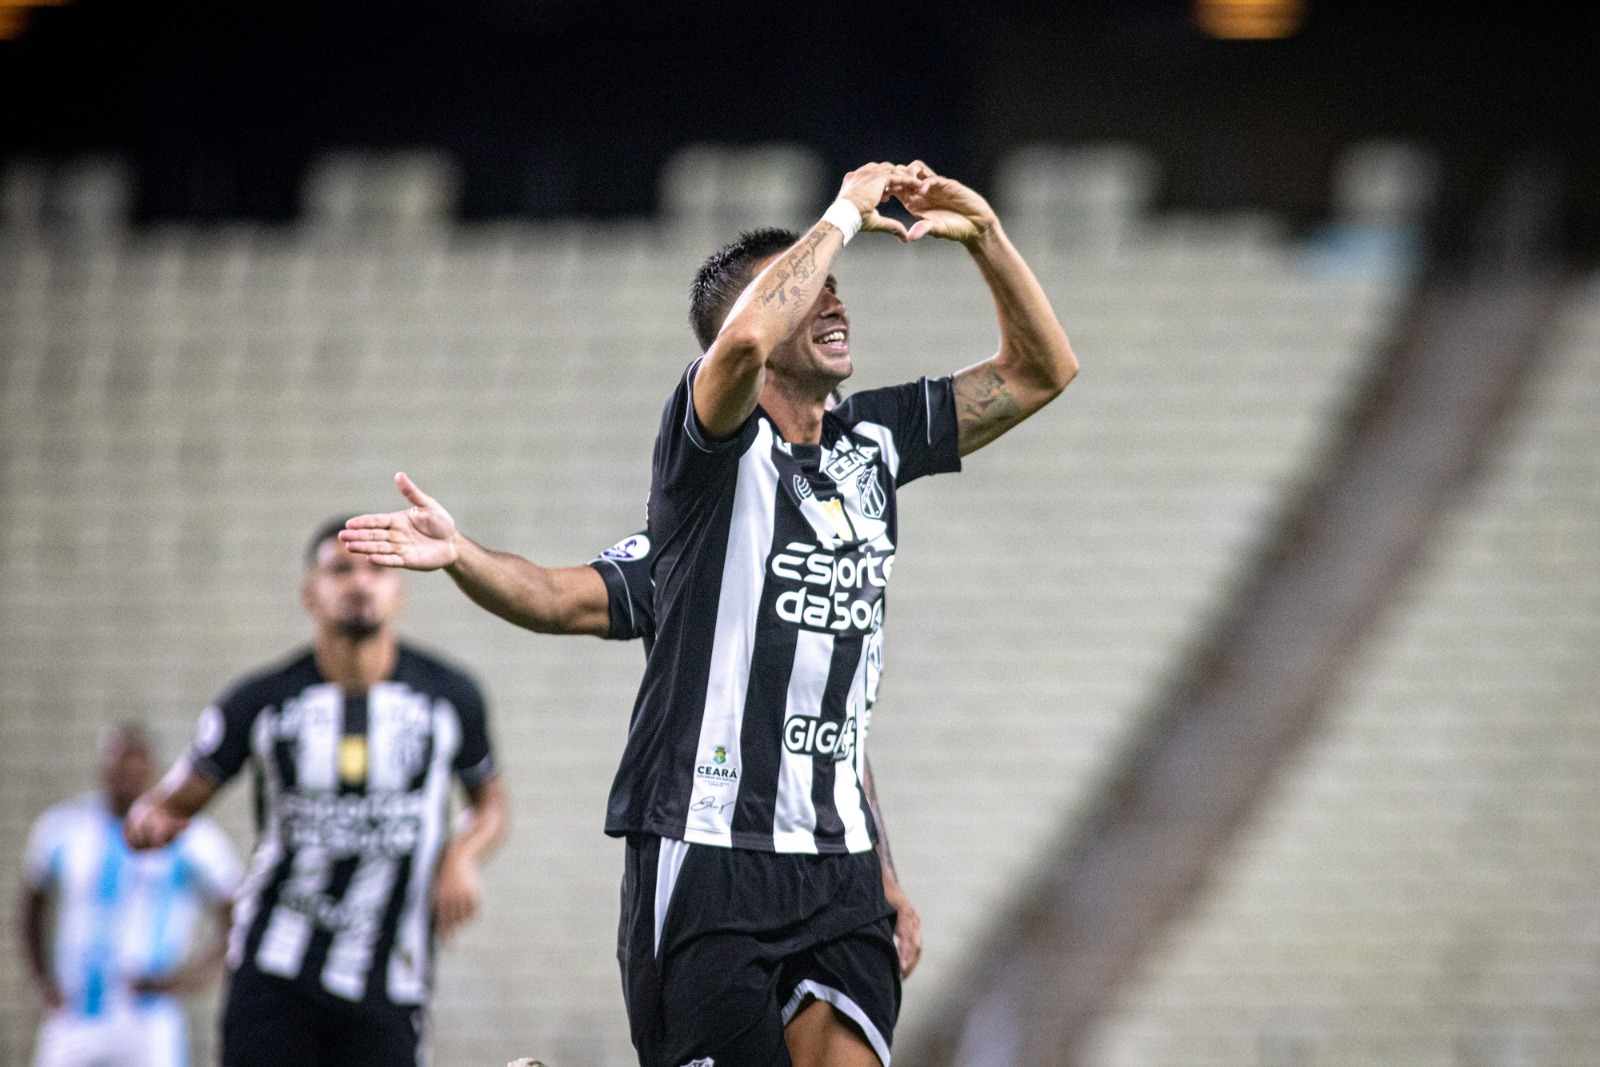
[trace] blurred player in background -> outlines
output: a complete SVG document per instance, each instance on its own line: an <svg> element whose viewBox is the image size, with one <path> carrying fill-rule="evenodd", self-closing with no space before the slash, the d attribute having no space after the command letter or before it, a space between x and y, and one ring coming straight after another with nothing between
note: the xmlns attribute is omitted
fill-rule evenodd
<svg viewBox="0 0 1600 1067"><path fill-rule="evenodd" d="M879 863L872 860L874 821L862 790L864 722L881 663L883 598L898 538L895 491L919 476L957 470L962 456L994 440L1058 395L1076 373L1077 362L1047 298L983 197L915 163L869 165L846 176L836 203L805 235L759 230L712 255L701 268L692 291L691 321L706 356L691 365L665 408L656 442L649 507L655 638L608 808L606 832L628 839L619 950L633 1041L645 1067L886 1066L900 998L898 955ZM847 241L861 229L956 240L967 247L994 299L1002 339L997 355L951 377L858 393L830 411L827 397L852 371L848 319L828 269ZM383 563L405 564L390 522L373 521L349 540ZM909 230L876 209L893 195L918 219ZM597 611L592 626L611 626Z"/></svg>
<svg viewBox="0 0 1600 1067"><path fill-rule="evenodd" d="M229 952L231 979L222 1030L223 1067L414 1067L425 1052L435 933L447 935L479 907L479 866L505 836L508 806L491 748L483 696L463 672L398 640L393 627L405 600L401 575L347 552L337 538L343 519L317 530L309 546L301 597L316 626L312 648L238 683L202 714L193 746L162 783L137 801L127 823L128 840L139 847L156 847L171 839L249 761L254 769L261 835L238 901ZM461 782L468 804L456 834L447 825L451 778Z"/></svg>
<svg viewBox="0 0 1600 1067"><path fill-rule="evenodd" d="M28 842L20 916L25 959L47 1014L39 1033L35 1067L180 1067L188 1061L188 1033L179 995L193 992L221 974L232 895L241 873L238 858L222 831L208 819L196 819L164 847L152 852L131 852L124 842L122 823L134 801L154 780L155 761L148 733L140 724L124 723L107 730L100 747L99 790L50 808L35 824ZM203 950L190 951L198 920L209 910L215 913L217 934ZM53 928L46 914L54 906Z"/></svg>

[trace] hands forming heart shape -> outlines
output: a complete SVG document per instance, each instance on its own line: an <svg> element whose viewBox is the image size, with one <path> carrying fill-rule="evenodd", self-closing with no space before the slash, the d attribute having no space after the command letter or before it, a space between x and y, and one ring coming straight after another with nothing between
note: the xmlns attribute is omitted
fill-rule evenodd
<svg viewBox="0 0 1600 1067"><path fill-rule="evenodd" d="M983 197L959 182L937 174L921 160L907 164L871 163L847 174L840 188L839 199L847 200L860 210L863 220L862 229L893 234L904 243L928 236L970 244L982 238L996 223L995 213ZM908 228L899 220L881 215L877 208L891 198L897 199L916 221Z"/></svg>

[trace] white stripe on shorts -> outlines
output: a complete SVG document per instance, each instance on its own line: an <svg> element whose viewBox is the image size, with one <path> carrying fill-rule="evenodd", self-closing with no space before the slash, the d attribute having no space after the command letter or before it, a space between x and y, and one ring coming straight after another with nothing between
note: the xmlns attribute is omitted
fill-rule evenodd
<svg viewBox="0 0 1600 1067"><path fill-rule="evenodd" d="M685 857L690 846L684 841L661 837L659 844L658 865L654 904L654 951L658 955L665 921L672 894Z"/></svg>
<svg viewBox="0 0 1600 1067"><path fill-rule="evenodd" d="M856 1023L864 1034L883 1067L890 1067L890 1050L887 1042L863 1009L843 992L806 978L800 982L782 1012L782 1020L785 1027L789 1024L807 996L829 1003Z"/></svg>

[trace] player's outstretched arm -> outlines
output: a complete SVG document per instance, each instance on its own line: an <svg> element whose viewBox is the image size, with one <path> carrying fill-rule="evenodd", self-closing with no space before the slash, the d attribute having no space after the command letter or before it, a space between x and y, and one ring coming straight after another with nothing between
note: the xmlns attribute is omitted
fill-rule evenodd
<svg viewBox="0 0 1600 1067"><path fill-rule="evenodd" d="M907 168L918 180L915 186L896 194L917 220L908 232L911 240L932 236L961 242L972 255L994 299L1001 336L999 351L992 358L957 373L954 381L961 454L966 455L990 443L1056 397L1077 374L1078 364L1065 332L1038 281L1001 226L995 213L983 197L955 180L938 175L919 160Z"/></svg>
<svg viewBox="0 0 1600 1067"><path fill-rule="evenodd" d="M191 819L202 810L216 792L217 783L194 767L187 756L178 761L163 779L134 802L123 824L124 838L130 847L136 849L153 849L165 846L187 827Z"/></svg>
<svg viewBox="0 0 1600 1067"><path fill-rule="evenodd" d="M610 629L609 602L604 580L590 567L545 568L514 554L486 549L460 534L450 513L402 473L396 475L396 485L412 506L404 511L360 516L349 521L340 538L348 549L380 565L423 571L445 569L466 595L484 609L521 627L540 633L608 635Z"/></svg>
<svg viewBox="0 0 1600 1067"><path fill-rule="evenodd" d="M763 384L767 359L807 316L825 283L832 263L850 236L826 215L809 229L798 242L768 265L751 283L733 306L697 375L694 386L694 411L702 427L715 438L735 433L755 409ZM903 241L909 237L899 221L878 215L877 207L911 180L905 168L887 163L871 163L845 175L836 202L851 205L860 219L860 229L893 233ZM854 227L848 208L836 208L846 214L845 225Z"/></svg>

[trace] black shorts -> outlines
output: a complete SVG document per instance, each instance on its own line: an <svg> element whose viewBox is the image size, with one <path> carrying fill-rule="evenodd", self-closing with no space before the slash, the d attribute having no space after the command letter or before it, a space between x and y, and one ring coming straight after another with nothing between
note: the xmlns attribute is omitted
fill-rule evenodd
<svg viewBox="0 0 1600 1067"><path fill-rule="evenodd" d="M790 1063L783 1028L810 999L826 1000L855 1025L886 1067L901 994L897 951L893 939L894 910L885 900L876 852L841 855L782 854L690 844L644 835L628 836L618 951L632 1037L642 1067L677 1067L710 1062L719 1067L787 1067Z"/></svg>
<svg viewBox="0 0 1600 1067"><path fill-rule="evenodd" d="M305 990L292 981L266 975L246 966L231 977L222 1023L221 1067L419 1067L426 1028L426 1009L421 1006L346 1003Z"/></svg>

